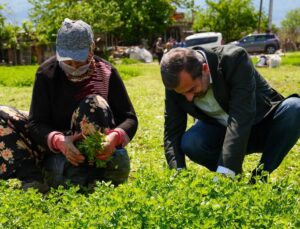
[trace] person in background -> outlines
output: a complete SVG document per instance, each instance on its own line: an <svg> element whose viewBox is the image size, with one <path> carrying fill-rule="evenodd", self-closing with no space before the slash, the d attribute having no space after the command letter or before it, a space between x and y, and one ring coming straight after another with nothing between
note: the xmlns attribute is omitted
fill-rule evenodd
<svg viewBox="0 0 300 229"><path fill-rule="evenodd" d="M253 171L253 175L250 182L254 184L259 176L263 181L267 178L266 174L273 172L281 163L284 158L300 137L300 100L299 95L295 94L285 98L270 86L267 82L254 67L247 53L243 48L229 45L208 49L202 49L198 51L185 48L178 48L170 50L163 58L161 62L161 70L162 80L166 89L165 103L164 145L166 158L170 168L175 168L179 170L186 167L185 154L193 161L211 170L232 178L236 175L241 173L245 155L256 152L261 152L262 156L258 165ZM188 114L198 120L190 129L186 130Z"/></svg>
<svg viewBox="0 0 300 229"><path fill-rule="evenodd" d="M167 42L165 46L164 53L165 54L172 49L172 43L168 42Z"/></svg>
<svg viewBox="0 0 300 229"><path fill-rule="evenodd" d="M175 39L171 37L168 39L168 43L170 43L171 47L172 48L176 48L177 47L177 43Z"/></svg>
<svg viewBox="0 0 300 229"><path fill-rule="evenodd" d="M158 59L158 63L160 63L163 55L164 53L164 46L162 42L162 38L160 37L159 36L155 44L155 53Z"/></svg>
<svg viewBox="0 0 300 229"><path fill-rule="evenodd" d="M179 42L176 42L176 47L181 47L182 48L186 47L185 39L182 38Z"/></svg>

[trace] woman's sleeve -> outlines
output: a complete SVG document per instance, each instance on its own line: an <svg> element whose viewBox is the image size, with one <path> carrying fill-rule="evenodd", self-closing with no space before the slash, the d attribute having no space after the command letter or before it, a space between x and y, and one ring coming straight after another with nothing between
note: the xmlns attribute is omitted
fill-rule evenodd
<svg viewBox="0 0 300 229"><path fill-rule="evenodd" d="M54 131L50 124L51 120L51 113L50 98L49 87L46 76L42 74L38 70L35 80L33 90L31 103L29 117L29 128L31 136L36 143L48 149L47 138L49 133Z"/></svg>
<svg viewBox="0 0 300 229"><path fill-rule="evenodd" d="M134 109L124 84L119 74L115 68L113 68L112 71L109 83L108 98L108 102L114 116L116 127L124 131L126 135L127 141L130 141L134 136L136 132L138 125L138 120Z"/></svg>

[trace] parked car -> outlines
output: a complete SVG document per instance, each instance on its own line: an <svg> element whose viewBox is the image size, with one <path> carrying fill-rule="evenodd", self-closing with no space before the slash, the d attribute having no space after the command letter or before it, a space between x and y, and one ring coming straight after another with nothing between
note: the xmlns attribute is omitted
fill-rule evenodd
<svg viewBox="0 0 300 229"><path fill-rule="evenodd" d="M218 32L206 32L202 33L197 33L186 37L185 39L186 47L196 49L200 46L203 47L211 47L224 44L223 43L223 41L222 34Z"/></svg>
<svg viewBox="0 0 300 229"><path fill-rule="evenodd" d="M243 47L250 53L255 53L255 52L259 53L263 53L272 54L276 52L276 50L280 49L280 41L278 37L274 34L270 33L267 33L263 34L251 34L247 36L244 37L238 41L231 42L231 44L234 44Z"/></svg>

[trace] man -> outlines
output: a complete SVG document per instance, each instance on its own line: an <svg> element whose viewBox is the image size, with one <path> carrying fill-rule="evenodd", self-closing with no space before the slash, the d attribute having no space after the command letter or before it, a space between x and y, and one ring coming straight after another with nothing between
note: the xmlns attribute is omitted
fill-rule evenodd
<svg viewBox="0 0 300 229"><path fill-rule="evenodd" d="M285 99L269 85L255 69L246 51L242 48L234 46L220 46L212 49L203 49L198 51L182 48L173 49L163 57L161 64L161 73L163 82L166 88L164 144L166 157L169 167L180 169L186 167L185 160L185 154L193 161L206 167L210 170L232 177L242 172L242 166L245 155L254 152L261 152L262 156L257 169L253 170L253 175L259 175L264 171L270 173L278 167L286 155L299 139L300 133L300 97L295 94ZM186 131L187 113L198 120L190 129Z"/></svg>
<svg viewBox="0 0 300 229"><path fill-rule="evenodd" d="M162 38L160 37L159 36L155 44L155 53L158 59L158 63L160 63L164 53L164 47L162 42Z"/></svg>

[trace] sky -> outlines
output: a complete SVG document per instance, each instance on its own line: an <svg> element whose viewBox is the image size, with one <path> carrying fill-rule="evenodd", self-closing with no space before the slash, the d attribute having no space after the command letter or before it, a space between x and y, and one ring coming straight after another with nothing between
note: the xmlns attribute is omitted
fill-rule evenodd
<svg viewBox="0 0 300 229"><path fill-rule="evenodd" d="M22 21L28 18L28 12L31 7L31 5L26 1L28 0L0 0L0 4L6 3L9 11L9 13L5 15L8 21L13 23L16 24L21 25ZM282 19L284 19L287 13L291 10L296 8L300 8L300 0L273 0L273 14L272 16L273 22L276 26L280 27L280 23ZM268 14L268 12L269 0L263 0L263 8L265 13ZM201 6L202 8L204 5L205 0L195 0L196 4ZM256 8L259 9L260 0L252 0Z"/></svg>

